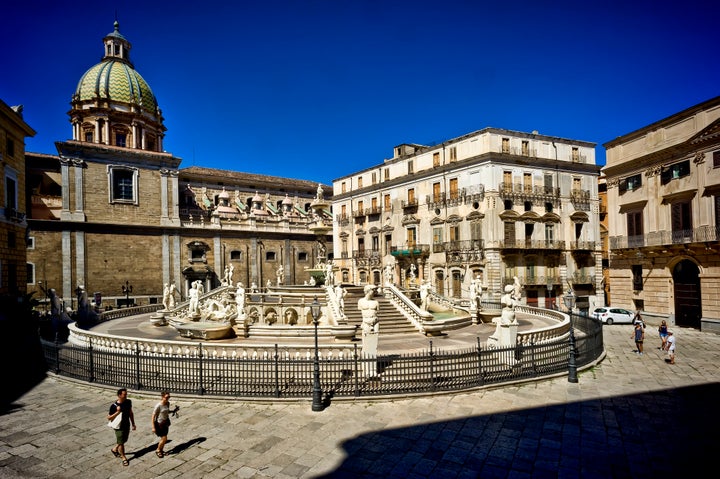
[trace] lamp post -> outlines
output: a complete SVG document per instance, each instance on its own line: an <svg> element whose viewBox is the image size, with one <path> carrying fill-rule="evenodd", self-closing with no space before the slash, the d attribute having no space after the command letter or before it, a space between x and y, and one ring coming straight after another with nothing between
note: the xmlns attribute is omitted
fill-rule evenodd
<svg viewBox="0 0 720 479"><path fill-rule="evenodd" d="M549 278L546 286L547 290L548 293L547 298L549 304L545 305L551 309L556 309L553 303L552 292L554 288L554 284L553 283Z"/></svg>
<svg viewBox="0 0 720 479"><path fill-rule="evenodd" d="M323 410L322 397L322 390L320 384L318 341L318 325L321 314L321 307L316 295L310 306L310 311L313 319L314 331L314 350L313 373L312 411L318 412Z"/></svg>
<svg viewBox="0 0 720 479"><path fill-rule="evenodd" d="M122 286L122 291L126 296L126 307L129 307L129 298L130 292L131 294L133 290L133 286L129 284L129 281L126 281L125 285Z"/></svg>
<svg viewBox="0 0 720 479"><path fill-rule="evenodd" d="M576 300L576 298L572 290L569 290L567 294L564 297L565 304L570 314L569 346L568 371L568 382L573 383L578 383L576 360L576 344L572 319L572 315Z"/></svg>

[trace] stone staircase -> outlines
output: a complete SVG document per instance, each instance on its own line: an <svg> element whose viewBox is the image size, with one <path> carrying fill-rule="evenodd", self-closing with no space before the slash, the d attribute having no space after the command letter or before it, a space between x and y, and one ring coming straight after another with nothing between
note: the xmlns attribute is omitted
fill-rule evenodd
<svg viewBox="0 0 720 479"><path fill-rule="evenodd" d="M414 326L390 301L380 294L376 294L374 298L379 304L379 309L378 314L380 335L398 334L420 333ZM358 326L358 336L361 331L362 315L357 307L357 303L364 295L362 286L347 286L343 288L347 291L344 301L345 308L344 312L349 324Z"/></svg>

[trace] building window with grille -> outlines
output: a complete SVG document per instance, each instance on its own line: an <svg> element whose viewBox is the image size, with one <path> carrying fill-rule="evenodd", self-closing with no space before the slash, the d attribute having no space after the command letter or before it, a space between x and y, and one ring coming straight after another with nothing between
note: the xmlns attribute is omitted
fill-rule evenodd
<svg viewBox="0 0 720 479"><path fill-rule="evenodd" d="M439 245L443 243L443 227L441 226L439 227L434 227L433 230L433 244L435 245Z"/></svg>
<svg viewBox="0 0 720 479"><path fill-rule="evenodd" d="M372 181L371 179L373 185L377 183L377 174L376 172L372 172L371 177Z"/></svg>
<svg viewBox="0 0 720 479"><path fill-rule="evenodd" d="M307 262L308 260L308 253L306 252L298 252L298 261L301 262Z"/></svg>
<svg viewBox="0 0 720 479"><path fill-rule="evenodd" d="M643 246L643 215L642 211L631 211L626 214L627 225L628 245L630 247L636 247Z"/></svg>
<svg viewBox="0 0 720 479"><path fill-rule="evenodd" d="M638 291L643 290L643 282L642 269L642 265L631 265L632 273L632 278L633 290Z"/></svg>
<svg viewBox="0 0 720 479"><path fill-rule="evenodd" d="M115 203L138 204L138 193L137 189L138 177L138 169L120 166L111 166L108 167L108 174L110 198L110 203Z"/></svg>
<svg viewBox="0 0 720 479"><path fill-rule="evenodd" d="M14 141L11 137L7 136L6 139L6 146L5 153L7 157L12 158L14 156L15 152L15 145Z"/></svg>
<svg viewBox="0 0 720 479"><path fill-rule="evenodd" d="M267 251L265 255L265 260L268 261L276 261L276 252L272 251Z"/></svg>
<svg viewBox="0 0 720 479"><path fill-rule="evenodd" d="M692 241L693 236L692 213L692 206L690 200L686 201L679 201L671 204L671 215L672 237L673 243L682 243Z"/></svg>
<svg viewBox="0 0 720 479"><path fill-rule="evenodd" d="M441 201L441 184L438 182L434 183L433 184L433 203L437 203Z"/></svg>

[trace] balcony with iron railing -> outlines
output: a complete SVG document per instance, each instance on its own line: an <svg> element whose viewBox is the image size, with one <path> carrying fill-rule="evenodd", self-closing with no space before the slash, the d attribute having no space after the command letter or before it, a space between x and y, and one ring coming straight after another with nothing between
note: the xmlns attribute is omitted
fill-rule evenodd
<svg viewBox="0 0 720 479"><path fill-rule="evenodd" d="M545 276L529 275L530 276L517 277L521 284L526 285L531 285L535 286L542 285L546 286L549 285L553 286L558 284L562 284L562 277L554 275L549 276ZM514 277L505 276L503 279L503 286L514 284Z"/></svg>
<svg viewBox="0 0 720 479"><path fill-rule="evenodd" d="M410 199L406 200L401 200L401 205L403 209L408 209L417 208L418 204L418 203L417 199Z"/></svg>
<svg viewBox="0 0 720 479"><path fill-rule="evenodd" d="M500 197L504 199L538 199L555 200L559 198L560 194L560 189L555 187L547 186L525 185L521 183L502 182L499 186Z"/></svg>
<svg viewBox="0 0 720 479"><path fill-rule="evenodd" d="M353 209L352 214L353 218L362 217L366 216L365 215L365 210L361 208L362 209L354 210Z"/></svg>
<svg viewBox="0 0 720 479"><path fill-rule="evenodd" d="M471 251L479 251L484 249L484 240L480 239L476 239L474 240L462 240L439 243L434 243L432 246L433 253L450 252L448 253Z"/></svg>
<svg viewBox="0 0 720 479"><path fill-rule="evenodd" d="M577 240L568 242L569 248L571 250L578 251L585 250L594 251L596 246L596 241L591 241Z"/></svg>
<svg viewBox="0 0 720 479"><path fill-rule="evenodd" d="M396 256L414 256L429 255L430 251L430 245L413 243L411 244L407 244L395 246L391 246L391 255Z"/></svg>
<svg viewBox="0 0 720 479"><path fill-rule="evenodd" d="M588 274L583 272L574 272L569 279L573 284L595 284L595 275Z"/></svg>
<svg viewBox="0 0 720 479"><path fill-rule="evenodd" d="M553 250L561 250L565 249L565 241L549 240L507 240L507 239L499 242L499 247L507 249L530 249Z"/></svg>
<svg viewBox="0 0 720 479"><path fill-rule="evenodd" d="M377 215L381 214L382 210L381 207L377 206L373 206L365 209L365 215L369 216L373 215Z"/></svg>
<svg viewBox="0 0 720 479"><path fill-rule="evenodd" d="M590 205L590 190L573 189L571 192L570 199L575 209L583 211L589 211Z"/></svg>
<svg viewBox="0 0 720 479"><path fill-rule="evenodd" d="M705 225L694 229L667 231L657 231L642 235L609 237L610 250L630 249L654 246L664 246L676 244L704 243L720 241L720 226L716 225Z"/></svg>
<svg viewBox="0 0 720 479"><path fill-rule="evenodd" d="M361 259L380 258L382 255L381 251L376 249L361 249L353 251L353 259Z"/></svg>

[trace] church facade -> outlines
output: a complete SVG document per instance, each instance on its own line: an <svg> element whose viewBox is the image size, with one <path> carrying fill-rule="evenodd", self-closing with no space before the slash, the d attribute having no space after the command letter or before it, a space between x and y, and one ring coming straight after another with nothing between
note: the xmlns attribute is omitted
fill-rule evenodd
<svg viewBox="0 0 720 479"><path fill-rule="evenodd" d="M184 298L192 281L202 280L207 290L227 280L231 270L232 282L265 286L268 280L277 283L276 271L283 270L283 283L303 283L311 278L306 269L313 268L330 237L319 237L307 228L315 221L308 205L316 198L317 182L196 167L180 169L181 159L164 151L165 128L163 114L152 91L130 60L131 43L120 33L117 21L113 31L103 39L104 57L81 77L71 101L72 140L56 142L57 154L26 153L29 238L34 247L27 252L28 270L32 270L34 279L27 288L42 293L53 287L68 303L80 286L106 306L155 303L161 298L164 284L174 283ZM329 214L322 221L331 221Z"/></svg>

